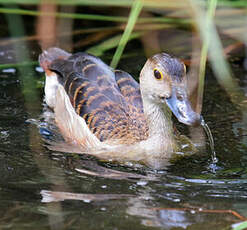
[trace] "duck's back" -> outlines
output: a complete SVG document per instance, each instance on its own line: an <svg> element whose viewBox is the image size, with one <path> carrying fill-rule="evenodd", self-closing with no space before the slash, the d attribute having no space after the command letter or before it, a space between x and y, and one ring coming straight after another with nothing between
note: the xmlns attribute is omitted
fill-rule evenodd
<svg viewBox="0 0 247 230"><path fill-rule="evenodd" d="M86 53L79 53L63 57L57 54L57 49L49 49L45 55L50 57L48 67L50 71L57 73L59 82L63 85L77 114L84 118L89 128L101 141L112 140L116 139L123 143L131 143L142 140L147 139L147 126L143 111L143 107L140 93L139 84L129 75L122 71L113 71L104 63L98 58Z"/></svg>

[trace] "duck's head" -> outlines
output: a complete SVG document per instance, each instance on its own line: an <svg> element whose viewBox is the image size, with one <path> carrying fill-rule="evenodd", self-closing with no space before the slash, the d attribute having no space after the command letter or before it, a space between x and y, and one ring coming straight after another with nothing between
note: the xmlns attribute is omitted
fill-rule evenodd
<svg viewBox="0 0 247 230"><path fill-rule="evenodd" d="M189 101L187 92L186 83L186 67L182 62L177 59L172 57L165 53L160 53L162 54L157 54L148 59L141 72L140 77L140 82L141 92L144 100L148 100L157 105L166 104L177 118L181 122L188 125L195 125L200 123L200 115L193 110Z"/></svg>

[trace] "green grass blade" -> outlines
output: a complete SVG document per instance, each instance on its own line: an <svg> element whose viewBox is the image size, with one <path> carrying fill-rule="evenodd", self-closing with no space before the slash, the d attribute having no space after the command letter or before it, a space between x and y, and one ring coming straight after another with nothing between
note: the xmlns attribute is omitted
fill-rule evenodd
<svg viewBox="0 0 247 230"><path fill-rule="evenodd" d="M111 63L111 67L116 68L124 49L128 41L132 31L134 27L140 13L143 7L142 0L135 0L133 3L129 17L128 22L126 26L125 30L122 36L116 51L114 55Z"/></svg>
<svg viewBox="0 0 247 230"><path fill-rule="evenodd" d="M233 230L243 230L247 229L247 221L246 221L236 224L233 225L236 226L231 229Z"/></svg>
<svg viewBox="0 0 247 230"><path fill-rule="evenodd" d="M30 16L41 16L39 15L48 16L55 16L59 18L70 18L74 19L93 20L103 21L120 22L127 22L128 18L127 17L115 16L102 15L92 14L87 14L67 13L59 12L53 13L36 11L34 10L30 10L15 8L0 8L0 13L7 14L27 15ZM137 23L163 23L179 25L187 25L191 24L191 20L190 19L182 18L183 19L179 18L159 17L141 17L143 18L138 18Z"/></svg>
<svg viewBox="0 0 247 230"><path fill-rule="evenodd" d="M210 41L208 44L208 49L209 59L211 63L213 70L218 81L227 92L229 95L233 103L239 104L243 98L243 94L238 85L235 79L234 79L229 65L225 59L223 49L220 38L218 34L214 24L212 20L209 20L207 31L205 28L205 20L204 16L205 14L201 4L200 6L196 0L190 0L191 6L195 14L195 22L203 42L207 42L208 33L210 36Z"/></svg>
<svg viewBox="0 0 247 230"><path fill-rule="evenodd" d="M15 8L0 8L0 13L11 14L23 15L36 16L41 16L39 15L48 16L53 16L65 18L81 19L90 20L110 21L117 22L125 22L127 21L127 17L111 16L99 15L89 14L85 14L67 13L60 13L58 12L54 14L55 13L51 13L47 12L47 13L31 10L27 10Z"/></svg>
<svg viewBox="0 0 247 230"><path fill-rule="evenodd" d="M0 64L0 70L11 68L16 68L30 66L38 65L39 64L38 61L30 61L26 62L28 61L23 61L23 62L3 64Z"/></svg>
<svg viewBox="0 0 247 230"><path fill-rule="evenodd" d="M128 7L132 5L133 0L123 0L119 1L115 0L103 0L105 1L93 0L53 0L54 4L67 5L75 5L96 6L104 6L106 7L111 6L124 7ZM186 1L162 1L164 0L156 1L150 0L146 0L142 3L145 7L160 8L182 8L188 6L186 5ZM247 4L246 0L236 0L232 1L228 0L219 0L219 5L221 6L238 7L246 7L247 5ZM36 5L40 4L41 0L0 0L0 3L5 4L25 4ZM201 0L196 1L200 3L203 4L206 2Z"/></svg>
<svg viewBox="0 0 247 230"><path fill-rule="evenodd" d="M205 71L207 59L208 50L210 39L210 35L209 30L210 24L212 21L214 17L217 4L217 0L210 0L209 5L209 6L205 22L205 28L204 28L206 32L205 38L202 46L201 53L200 63L199 74L198 96L199 107L198 111L202 111L201 110L202 105L204 88L205 76Z"/></svg>
<svg viewBox="0 0 247 230"><path fill-rule="evenodd" d="M120 41L122 36L121 35L117 35L117 36L112 37L109 39L95 46L91 47L85 51L96 56L102 56L104 53L106 51L114 48L117 47ZM131 40L139 37L144 33L139 32L135 32L130 35L129 40Z"/></svg>
<svg viewBox="0 0 247 230"><path fill-rule="evenodd" d="M66 0L54 0L53 2L54 4L69 5L77 5L96 6L113 6L124 7L128 7L132 6L133 2L133 0L120 0L122 1L114 0ZM149 0L145 0L145 6L149 6L153 7L155 6L159 8L162 7L177 7L177 2L173 3L172 1L162 1L164 0L157 1ZM30 5L36 4L40 4L41 0L1 0L0 3L11 4L32 4ZM186 4L179 4L183 6Z"/></svg>
<svg viewBox="0 0 247 230"><path fill-rule="evenodd" d="M236 7L247 7L247 1L245 0L237 0L233 1L225 0L219 0L219 5L221 6Z"/></svg>

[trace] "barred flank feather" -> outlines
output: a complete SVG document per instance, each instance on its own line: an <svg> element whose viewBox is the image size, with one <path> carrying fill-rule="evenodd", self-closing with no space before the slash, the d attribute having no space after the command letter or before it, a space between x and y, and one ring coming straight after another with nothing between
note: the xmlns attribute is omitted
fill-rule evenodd
<svg viewBox="0 0 247 230"><path fill-rule="evenodd" d="M72 55L68 54L63 56L61 55L62 51L58 48L54 48L44 52L49 53L49 58L44 55L40 57L41 66L45 66L46 73L51 72L55 72L58 77L58 81L64 88L73 107L75 112L84 120L90 130L101 142L116 139L121 143L130 143L146 139L148 135L148 130L146 121L143 112L143 107L140 93L139 84L127 73L118 70L114 72L105 64L99 59L91 55L84 53L79 53Z"/></svg>

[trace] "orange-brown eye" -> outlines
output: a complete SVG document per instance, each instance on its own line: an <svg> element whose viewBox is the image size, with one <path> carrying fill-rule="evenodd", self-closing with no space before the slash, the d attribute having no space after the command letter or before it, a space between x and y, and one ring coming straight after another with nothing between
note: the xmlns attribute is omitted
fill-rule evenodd
<svg viewBox="0 0 247 230"><path fill-rule="evenodd" d="M157 80L161 80L163 78L163 74L157 69L154 69L154 75Z"/></svg>

